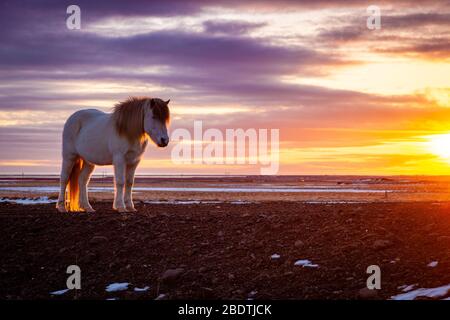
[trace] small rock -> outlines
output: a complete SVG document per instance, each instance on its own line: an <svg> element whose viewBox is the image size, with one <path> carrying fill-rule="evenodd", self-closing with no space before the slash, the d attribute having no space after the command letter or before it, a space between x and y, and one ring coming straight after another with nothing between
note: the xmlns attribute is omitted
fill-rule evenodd
<svg viewBox="0 0 450 320"><path fill-rule="evenodd" d="M372 248L376 250L380 250L385 249L392 246L392 242L388 240L377 240L373 243Z"/></svg>
<svg viewBox="0 0 450 320"><path fill-rule="evenodd" d="M378 295L378 293L376 289L368 289L367 287L362 289L358 291L358 297L361 299L373 299L377 297Z"/></svg>
<svg viewBox="0 0 450 320"><path fill-rule="evenodd" d="M217 235L219 236L217 237L223 237L224 234L223 231L219 231Z"/></svg>
<svg viewBox="0 0 450 320"><path fill-rule="evenodd" d="M177 268L175 269L169 269L165 271L162 275L160 279L163 281L169 282L177 279L184 271L184 269L182 268Z"/></svg>
<svg viewBox="0 0 450 320"><path fill-rule="evenodd" d="M95 236L91 238L89 242L91 244L99 244L103 242L108 241L108 238L104 236Z"/></svg>
<svg viewBox="0 0 450 320"><path fill-rule="evenodd" d="M299 240L297 240L294 245L296 246L294 247L302 247L304 245L303 241Z"/></svg>

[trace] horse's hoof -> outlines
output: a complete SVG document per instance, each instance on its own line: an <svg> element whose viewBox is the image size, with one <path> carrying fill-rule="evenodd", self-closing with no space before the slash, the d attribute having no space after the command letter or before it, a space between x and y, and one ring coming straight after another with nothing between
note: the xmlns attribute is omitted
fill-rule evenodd
<svg viewBox="0 0 450 320"><path fill-rule="evenodd" d="M94 213L95 211L91 206L90 208L86 208L84 209L86 213Z"/></svg>
<svg viewBox="0 0 450 320"><path fill-rule="evenodd" d="M126 208L112 208L115 210L119 213L127 213L128 212Z"/></svg>
<svg viewBox="0 0 450 320"><path fill-rule="evenodd" d="M137 212L137 210L133 207L128 207L126 208L127 212Z"/></svg>
<svg viewBox="0 0 450 320"><path fill-rule="evenodd" d="M56 210L57 209L59 213L67 213L67 211L65 207L63 206L56 206Z"/></svg>

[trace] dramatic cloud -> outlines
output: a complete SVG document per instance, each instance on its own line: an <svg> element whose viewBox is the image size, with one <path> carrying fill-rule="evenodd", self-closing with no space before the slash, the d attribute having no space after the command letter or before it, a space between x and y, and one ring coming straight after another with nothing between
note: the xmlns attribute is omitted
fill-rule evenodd
<svg viewBox="0 0 450 320"><path fill-rule="evenodd" d="M239 36L249 32L249 31L257 29L267 25L266 23L254 23L242 21L229 21L225 20L221 21L216 21L205 21L203 24L207 33L224 34L230 34Z"/></svg>
<svg viewBox="0 0 450 320"><path fill-rule="evenodd" d="M173 117L172 129L191 126L194 119L202 119L207 127L225 128L230 127L280 128L284 153L290 154L291 160L286 160L286 173L299 172L291 162L300 148L364 146L384 143L390 139L414 139L429 132L442 131L450 122L448 70L450 43L448 35L450 16L448 1L423 1L419 8L414 1L378 1L382 14L382 30L368 30L366 24L368 3L326 0L304 1L141 1L76 1L81 8L82 30L67 30L66 25L66 8L72 1L30 1L5 1L0 4L0 142L0 149L9 151L1 155L2 171L20 170L20 164L28 166L35 161L36 169L54 170L60 151L60 134L65 118L79 108L95 107L107 111L118 101L132 95L149 95L172 99ZM160 151L149 150L149 154L158 159L168 159L170 150ZM402 155L393 154L396 165L406 163ZM311 154L319 157L329 153L309 150ZM352 150L345 155L351 158L361 156ZM315 168L312 161L306 167Z"/></svg>

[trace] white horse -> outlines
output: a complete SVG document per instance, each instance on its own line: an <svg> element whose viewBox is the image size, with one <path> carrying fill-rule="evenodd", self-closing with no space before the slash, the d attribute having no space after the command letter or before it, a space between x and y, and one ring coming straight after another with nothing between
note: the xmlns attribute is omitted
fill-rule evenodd
<svg viewBox="0 0 450 320"><path fill-rule="evenodd" d="M115 192L113 208L120 212L136 211L132 199L132 188L134 181L134 174L147 145L149 136L154 143L160 147L167 146L169 139L167 131L167 125L170 115L168 105L170 100L166 101L156 98L132 98L116 105L112 113L106 113L94 109L80 110L71 115L65 123L62 139L62 153L63 157L60 180L60 193L56 207L60 212L73 211L95 212L88 201L87 184L96 165L114 165ZM68 190L66 198L66 186Z"/></svg>

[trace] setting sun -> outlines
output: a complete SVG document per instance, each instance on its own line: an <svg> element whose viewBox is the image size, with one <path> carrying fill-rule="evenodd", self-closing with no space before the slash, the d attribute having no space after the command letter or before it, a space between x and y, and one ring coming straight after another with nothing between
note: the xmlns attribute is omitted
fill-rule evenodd
<svg viewBox="0 0 450 320"><path fill-rule="evenodd" d="M430 151L431 152L436 155L440 157L445 159L450 162L450 133L448 134L443 134L428 136L429 142L428 140L427 145Z"/></svg>

